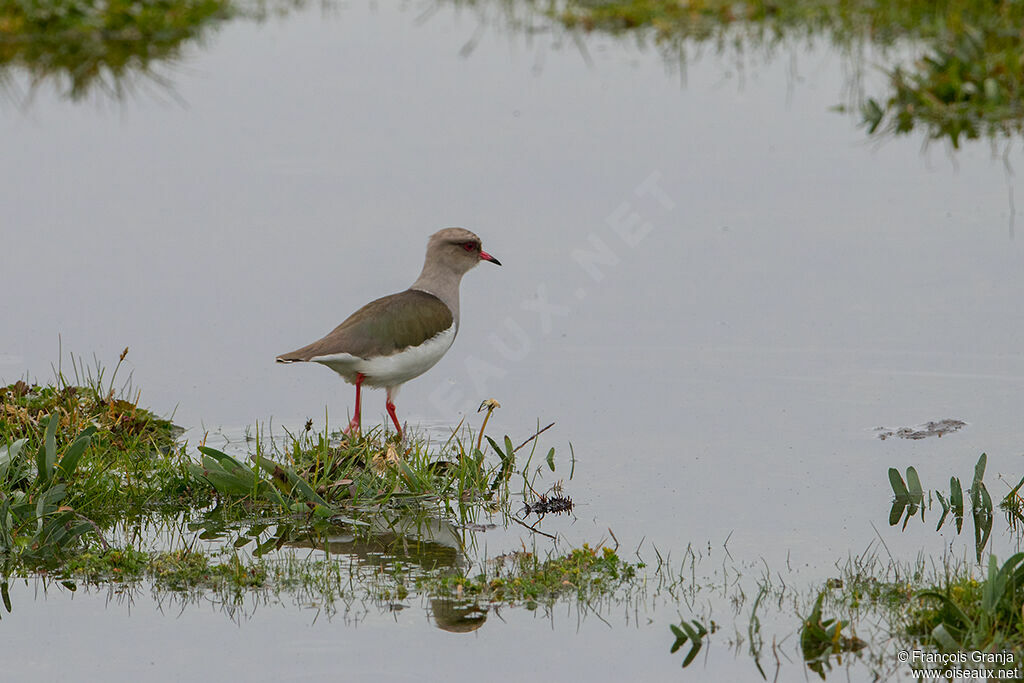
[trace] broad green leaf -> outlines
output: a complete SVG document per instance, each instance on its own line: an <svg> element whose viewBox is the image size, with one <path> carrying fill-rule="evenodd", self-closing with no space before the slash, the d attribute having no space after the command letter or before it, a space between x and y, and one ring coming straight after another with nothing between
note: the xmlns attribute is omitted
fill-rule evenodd
<svg viewBox="0 0 1024 683"><path fill-rule="evenodd" d="M981 508L986 514L991 515L993 511L993 503L986 486L983 482L979 482L980 500L980 504Z"/></svg>
<svg viewBox="0 0 1024 683"><path fill-rule="evenodd" d="M923 489L917 471L913 466L907 468L906 473L906 479L910 500L920 506L923 502Z"/></svg>
<svg viewBox="0 0 1024 683"><path fill-rule="evenodd" d="M942 506L943 511L936 528L936 531L939 531L943 525L946 518L951 508L947 500L943 496L941 492L936 491L936 495Z"/></svg>
<svg viewBox="0 0 1024 683"><path fill-rule="evenodd" d="M670 649L670 653L675 653L681 646L687 642L688 637L678 626L670 625L670 628L676 639Z"/></svg>
<svg viewBox="0 0 1024 683"><path fill-rule="evenodd" d="M276 478L280 474L284 476L290 484L294 492L297 491L309 502L327 507L330 507L325 500L316 493L309 484L289 468L266 458L260 458L258 462L259 466Z"/></svg>
<svg viewBox="0 0 1024 683"><path fill-rule="evenodd" d="M703 641L699 639L692 642L694 643L692 648L684 659L682 666L684 668L691 664L701 649L703 645Z"/></svg>
<svg viewBox="0 0 1024 683"><path fill-rule="evenodd" d="M900 521L907 506L907 501L898 499L893 502L889 516L889 522L890 526L896 526Z"/></svg>
<svg viewBox="0 0 1024 683"><path fill-rule="evenodd" d="M982 453L975 467L974 482L974 487L983 480L987 462L987 454Z"/></svg>
<svg viewBox="0 0 1024 683"><path fill-rule="evenodd" d="M13 463L20 453L28 439L23 438L14 442L12 445L0 447L0 481L6 479Z"/></svg>
<svg viewBox="0 0 1024 683"><path fill-rule="evenodd" d="M203 446L198 448L203 455L216 461L225 472L235 477L245 486L252 488L255 484L256 480L256 476L252 469L241 463L234 458L218 450Z"/></svg>
<svg viewBox="0 0 1024 683"><path fill-rule="evenodd" d="M70 478L74 473L81 458L91 441L91 436L85 435L78 438L67 450L60 461L59 466L66 478Z"/></svg>
<svg viewBox="0 0 1024 683"><path fill-rule="evenodd" d="M56 451L55 436L56 430L59 420L56 416L51 415L48 421L43 442L38 449L36 458L38 479L41 483L46 484L49 480L53 464L56 458ZM52 460L50 455L52 452Z"/></svg>
<svg viewBox="0 0 1024 683"><path fill-rule="evenodd" d="M503 459L504 455L501 449L495 441L489 436L485 436L486 439L498 456Z"/></svg>
<svg viewBox="0 0 1024 683"><path fill-rule="evenodd" d="M891 486L897 499L909 499L909 492L899 471L895 468L889 468L888 473Z"/></svg>

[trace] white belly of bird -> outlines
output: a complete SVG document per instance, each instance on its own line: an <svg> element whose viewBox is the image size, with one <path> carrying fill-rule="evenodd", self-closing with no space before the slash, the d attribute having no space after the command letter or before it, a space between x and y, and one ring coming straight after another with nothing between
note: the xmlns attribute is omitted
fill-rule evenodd
<svg viewBox="0 0 1024 683"><path fill-rule="evenodd" d="M438 362L453 344L457 329L454 323L452 326L418 346L410 347L391 355L367 359L344 353L313 357L310 360L324 365L332 369L351 383L355 383L358 374L363 373L365 386L386 387L396 387L424 373Z"/></svg>

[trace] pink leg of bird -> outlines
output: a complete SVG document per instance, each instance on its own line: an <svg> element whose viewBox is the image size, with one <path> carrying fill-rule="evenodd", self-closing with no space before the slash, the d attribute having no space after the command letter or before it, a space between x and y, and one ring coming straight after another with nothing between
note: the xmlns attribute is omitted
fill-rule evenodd
<svg viewBox="0 0 1024 683"><path fill-rule="evenodd" d="M402 429L396 414L395 406L392 400L392 389L388 387L387 392L386 408L389 415L396 428L399 439L402 439Z"/></svg>
<svg viewBox="0 0 1024 683"><path fill-rule="evenodd" d="M361 423L360 419L361 411L361 385L365 378L364 373L358 373L356 380L356 398L354 414L348 426L343 432L345 434L353 433L353 429L358 433L361 429Z"/></svg>

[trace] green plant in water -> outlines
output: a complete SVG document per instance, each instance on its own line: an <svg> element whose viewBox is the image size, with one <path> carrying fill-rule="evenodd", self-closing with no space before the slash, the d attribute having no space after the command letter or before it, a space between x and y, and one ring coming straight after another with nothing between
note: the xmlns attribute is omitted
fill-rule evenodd
<svg viewBox="0 0 1024 683"><path fill-rule="evenodd" d="M1019 58L1024 49L1024 5L1014 0L893 0L881 3L870 0L751 0L740 4L729 0L701 0L697 2L676 2L672 0L570 0L547 11L568 28L651 35L664 55L685 64L689 44L707 43L720 50L733 45L740 54L755 48L767 53L781 44L822 35L842 52L853 54L853 71L861 72L861 45L868 43L881 48L883 58L888 48L899 44L898 58L902 57L908 42L925 53L911 65L890 64L885 67L889 83L888 94L855 102L852 108L860 111L862 122L870 135L903 135L922 128L929 139L948 139L954 147L985 134L993 138L1019 135L1024 127L1024 62Z"/></svg>
<svg viewBox="0 0 1024 683"><path fill-rule="evenodd" d="M917 595L926 604L930 601L938 602L938 609L921 608L915 613L911 631L928 635L933 645L946 652L977 650L993 651L1011 649L1019 652L1024 651L1024 617L1021 606L1024 601L1024 553L1016 553L1000 566L995 556L990 554L985 581L980 583L969 576L949 579L943 591L932 589L921 591Z"/></svg>
<svg viewBox="0 0 1024 683"><path fill-rule="evenodd" d="M416 504L441 507L446 513L456 514L464 522L471 521L476 511L508 511L511 493L510 483L517 470L523 479L524 491L532 491L530 468L534 449L518 471L516 465L516 452L535 439L539 432L516 448L507 435L501 444L483 433L500 462L488 466L483 451L454 437L437 453L425 441L410 441L400 453L393 443L381 442L374 431L360 438L345 438L334 444L327 433L293 436L289 449L273 460L265 452L259 440L248 465L217 449L200 446L201 462L186 465L194 479L213 488L224 501L265 510L305 514L326 519L387 506ZM554 448L545 459L551 469L554 465Z"/></svg>
<svg viewBox="0 0 1024 683"><path fill-rule="evenodd" d="M924 518L924 491L915 467L908 467L906 471L906 482L896 468L889 468L888 473L889 479L894 495L894 499L889 516L889 524L894 527L902 518L904 530L910 518L914 516L920 508L922 522ZM974 523L976 557L979 562L990 537L993 523L993 503L983 479L987 463L987 455L983 452L976 463L971 487L968 491L970 497L972 518ZM951 477L950 484L950 491L948 499L939 491L934 491L943 511L935 531L940 530L945 522L949 512L953 511L956 524L957 534L961 532L964 513L964 494L959 478Z"/></svg>
<svg viewBox="0 0 1024 683"><path fill-rule="evenodd" d="M675 653L689 641L690 647L682 663L682 669L692 663L703 646L703 640L709 630L696 620L692 620L688 623L684 618L678 625L670 625L670 629L675 639L670 649L670 653Z"/></svg>
<svg viewBox="0 0 1024 683"><path fill-rule="evenodd" d="M622 561L613 549L605 547L594 548L585 544L563 555L552 555L542 559L532 552L517 552L497 558L492 564L490 571L471 576L459 574L420 577L416 584L417 589L430 595L480 599L495 604L523 604L533 608L537 603L552 604L561 597L570 594L583 601L610 595L621 585L633 579L642 564L635 565Z"/></svg>
<svg viewBox="0 0 1024 683"><path fill-rule="evenodd" d="M818 596L810 615L804 619L800 634L800 644L804 660L810 670L815 671L824 681L826 671L831 670L830 658L834 656L840 663L842 653L858 651L867 645L863 641L855 636L846 636L841 632L846 624L836 619L822 619L822 606L825 595L824 590Z"/></svg>
<svg viewBox="0 0 1024 683"><path fill-rule="evenodd" d="M999 16L990 16L977 26L968 26L944 38L916 62L912 70L897 67L889 73L892 93L883 104L869 98L863 105L862 116L870 134L882 131L904 135L919 126L924 126L930 139L947 139L958 148L963 139L972 140L984 135L992 137L1020 133L1024 125L1024 65L1019 56L1024 43L1019 28L1010 28Z"/></svg>
<svg viewBox="0 0 1024 683"><path fill-rule="evenodd" d="M72 443L58 460L56 435L59 421L55 415L43 421L46 425L44 438L35 456L36 474L34 479L30 478L26 461L21 455L28 439L22 438L0 450L0 555L6 556L9 564L16 561L32 566L51 564L73 547L82 535L94 530L95 525L61 502L65 498L67 483L74 475L83 454L91 441L95 428L89 428Z"/></svg>

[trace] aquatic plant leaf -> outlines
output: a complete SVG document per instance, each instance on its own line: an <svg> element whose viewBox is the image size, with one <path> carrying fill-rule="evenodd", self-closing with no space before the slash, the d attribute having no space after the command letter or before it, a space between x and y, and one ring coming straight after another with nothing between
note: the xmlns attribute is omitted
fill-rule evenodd
<svg viewBox="0 0 1024 683"><path fill-rule="evenodd" d="M908 493L912 502L918 505L923 504L923 489L917 471L913 466L907 468L906 473L906 478Z"/></svg>
<svg viewBox="0 0 1024 683"><path fill-rule="evenodd" d="M955 477L951 477L950 483L951 491L950 503L955 515L957 533L961 533L964 514L964 503L962 487L959 479Z"/></svg>
<svg viewBox="0 0 1024 683"><path fill-rule="evenodd" d="M309 484L291 469L281 464L265 458L259 458L257 465L266 471L276 478L277 477L283 475L287 480L291 486L293 492L297 491L309 502L318 505L322 505L329 508L329 504L315 492Z"/></svg>
<svg viewBox="0 0 1024 683"><path fill-rule="evenodd" d="M675 637L675 640L670 649L670 653L675 653L687 642L691 642L691 647L683 661L682 666L684 668L688 666L692 662L703 646L703 638L707 633L706 628L696 620L691 621L692 625L684 620L678 625L670 625L670 629Z"/></svg>
<svg viewBox="0 0 1024 683"><path fill-rule="evenodd" d="M484 436L492 448L497 454L500 458L504 459L504 454L498 444L489 436Z"/></svg>
<svg viewBox="0 0 1024 683"><path fill-rule="evenodd" d="M1000 606L1007 594L1007 588L1014 590L1012 583L1014 577L1016 565L1024 558L1024 553L1017 553L1009 558L1000 568L994 555L990 555L987 579L982 588L982 612L986 614L993 614Z"/></svg>
<svg viewBox="0 0 1024 683"><path fill-rule="evenodd" d="M972 486L972 489L982 482L987 462L987 457L986 453L982 453L977 462L975 469L974 478Z"/></svg>
<svg viewBox="0 0 1024 683"><path fill-rule="evenodd" d="M56 429L60 420L55 416L51 415L48 420L44 438L44 442L40 446L36 456L38 478L42 484L48 483L56 458Z"/></svg>
<svg viewBox="0 0 1024 683"><path fill-rule="evenodd" d="M951 493L950 502L953 509L957 514L962 515L963 513L963 493L961 484L958 478L954 477L951 477L950 484L950 489Z"/></svg>
<svg viewBox="0 0 1024 683"><path fill-rule="evenodd" d="M687 642L688 637L678 626L674 625L670 625L670 629L676 637L676 639L670 649L670 653L673 654L678 651L681 646Z"/></svg>
<svg viewBox="0 0 1024 683"><path fill-rule="evenodd" d="M1014 599L1018 590L1024 586L1024 553L1016 553L1008 559L1001 570L1007 574L1007 579L1010 589L1009 598Z"/></svg>
<svg viewBox="0 0 1024 683"><path fill-rule="evenodd" d="M910 494L899 471L895 468L890 467L888 471L889 480L894 493L897 499L909 499Z"/></svg>
<svg viewBox="0 0 1024 683"><path fill-rule="evenodd" d="M979 485L980 501L980 505L982 509L986 514L991 515L993 511L993 503L989 493L985 484L982 481Z"/></svg>
<svg viewBox="0 0 1024 683"><path fill-rule="evenodd" d="M243 480L227 471L212 457L204 456L202 468L192 464L188 466L189 472L198 478L206 482L224 496L245 496L252 492L252 488Z"/></svg>
<svg viewBox="0 0 1024 683"><path fill-rule="evenodd" d="M682 667L685 668L691 664L703 646L702 635L707 632L696 621L693 623L699 627L700 632L696 633L691 629L689 629L684 621L682 625L687 632L693 645L691 649L683 660Z"/></svg>
<svg viewBox="0 0 1024 683"><path fill-rule="evenodd" d="M957 603L945 594L934 590L919 591L916 595L917 598L932 598L937 600L942 603L944 609L955 623L953 626L958 629L970 630L974 628L974 623ZM947 629L950 625L947 619Z"/></svg>
<svg viewBox="0 0 1024 683"><path fill-rule="evenodd" d="M12 462L16 459L27 442L27 438L22 438L7 446L0 448L0 480L5 478Z"/></svg>
<svg viewBox="0 0 1024 683"><path fill-rule="evenodd" d="M256 476L252 469L239 462L239 461L223 452L209 447L201 446L199 448L200 452L216 461L225 472L237 479L250 489L256 484Z"/></svg>
<svg viewBox="0 0 1024 683"><path fill-rule="evenodd" d="M56 510L57 504L64 496L66 489L66 484L58 484L49 488L38 496L37 509L39 505L43 505L46 512L52 512Z"/></svg>
<svg viewBox="0 0 1024 683"><path fill-rule="evenodd" d="M3 581L0 585L0 597L2 600L4 607L8 613L12 613L12 605L9 593L8 581Z"/></svg>
<svg viewBox="0 0 1024 683"><path fill-rule="evenodd" d="M555 472L555 465L554 460L555 450L552 446L549 451L546 457L546 462L551 472Z"/></svg>
<svg viewBox="0 0 1024 683"><path fill-rule="evenodd" d="M902 501L898 499L893 502L889 515L889 525L893 526L898 525L908 504L906 500Z"/></svg>
<svg viewBox="0 0 1024 683"><path fill-rule="evenodd" d="M275 549L278 542L278 538L272 537L264 542L257 545L253 552L253 556L259 557Z"/></svg>
<svg viewBox="0 0 1024 683"><path fill-rule="evenodd" d="M70 478L74 473L82 456L89 445L91 441L91 435L82 435L67 449L60 461L59 466L65 477Z"/></svg>
<svg viewBox="0 0 1024 683"><path fill-rule="evenodd" d="M987 543L991 533L993 521L991 498L984 483L979 481L973 492L975 502L972 513L975 529L976 551L977 561L981 561L982 552Z"/></svg>
<svg viewBox="0 0 1024 683"><path fill-rule="evenodd" d="M950 504L944 497L940 491L935 491L936 495L942 507L943 511L938 523L936 527L936 531L939 531L943 525L951 508Z"/></svg>

